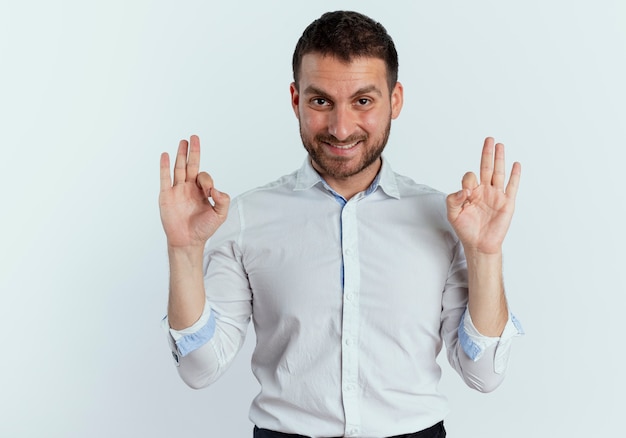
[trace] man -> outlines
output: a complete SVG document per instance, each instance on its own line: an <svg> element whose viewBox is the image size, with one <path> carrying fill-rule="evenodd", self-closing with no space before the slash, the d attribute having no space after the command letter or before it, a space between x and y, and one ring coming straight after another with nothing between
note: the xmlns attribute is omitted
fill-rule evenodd
<svg viewBox="0 0 626 438"><path fill-rule="evenodd" d="M160 208L167 239L171 272L168 314L164 322L181 378L194 389L211 384L222 374L242 345L250 318L254 323L257 339L251 367L262 388L250 410L256 437L308 436L313 437L445 437L442 421L447 412L446 399L436 390L441 373L435 359L445 341L449 361L469 386L482 391L494 390L503 378L511 338L521 332L507 307L502 280L502 243L510 223L520 176L520 165L515 163L505 188L504 146L488 138L484 142L479 179L470 172L463 177L461 191L448 196L394 173L381 155L389 135L391 120L399 116L403 102L403 87L397 80L398 61L393 42L381 25L358 13L341 11L325 14L305 30L294 51L291 101L308 156L300 170L238 197L230 206L229 197L215 188L209 174L199 172L200 148L197 136L179 144L172 183L168 154L162 154Z"/></svg>

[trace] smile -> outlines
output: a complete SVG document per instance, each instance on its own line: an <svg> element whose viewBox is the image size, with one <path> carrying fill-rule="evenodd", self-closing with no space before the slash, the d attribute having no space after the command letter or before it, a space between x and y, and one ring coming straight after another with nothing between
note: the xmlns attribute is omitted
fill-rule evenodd
<svg viewBox="0 0 626 438"><path fill-rule="evenodd" d="M328 144L333 147L336 148L345 150L350 149L357 145L361 141L356 141L356 142L349 144L345 145L329 143Z"/></svg>

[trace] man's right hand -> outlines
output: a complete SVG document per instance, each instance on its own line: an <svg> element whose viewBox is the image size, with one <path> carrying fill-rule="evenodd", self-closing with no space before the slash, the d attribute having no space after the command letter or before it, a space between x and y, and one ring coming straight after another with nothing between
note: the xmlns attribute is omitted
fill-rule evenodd
<svg viewBox="0 0 626 438"><path fill-rule="evenodd" d="M213 186L213 181L210 175L204 172L199 173L200 153L200 145L198 136L191 136L190 144L185 140L180 141L174 168L174 176L172 181L170 171L170 161L167 153L161 154L160 169L160 189L159 202L161 219L167 238L170 267L170 289L168 305L168 320L171 328L179 330L189 327L199 319L204 309L205 297L202 263L204 245L226 219L230 200L229 196L216 190Z"/></svg>
<svg viewBox="0 0 626 438"><path fill-rule="evenodd" d="M190 137L190 144L185 140L180 141L174 167L174 177L172 182L170 171L170 162L168 153L162 153L160 161L160 186L159 205L162 224L167 237L168 249L196 249L203 248L206 242L226 219L230 202L230 197L214 188L211 176L205 172L199 172L200 156L200 144L199 139L196 135Z"/></svg>

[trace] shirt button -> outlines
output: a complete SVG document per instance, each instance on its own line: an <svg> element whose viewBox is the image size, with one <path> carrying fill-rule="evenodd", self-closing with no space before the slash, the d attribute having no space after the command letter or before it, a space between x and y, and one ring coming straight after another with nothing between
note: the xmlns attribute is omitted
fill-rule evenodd
<svg viewBox="0 0 626 438"><path fill-rule="evenodd" d="M351 344L353 343L351 338L348 338L345 340L345 344L349 346L349 345L353 345Z"/></svg>
<svg viewBox="0 0 626 438"><path fill-rule="evenodd" d="M354 296L355 295L351 293L347 293L346 296L346 300L350 301L353 300Z"/></svg>

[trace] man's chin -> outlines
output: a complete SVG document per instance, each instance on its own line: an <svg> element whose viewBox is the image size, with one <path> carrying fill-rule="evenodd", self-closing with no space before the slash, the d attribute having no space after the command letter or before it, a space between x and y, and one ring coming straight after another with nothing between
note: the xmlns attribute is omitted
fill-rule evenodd
<svg viewBox="0 0 626 438"><path fill-rule="evenodd" d="M351 163L349 159L316 160L315 158L312 158L314 168L320 173L336 179L346 179L358 174L364 170L367 166L362 163Z"/></svg>

